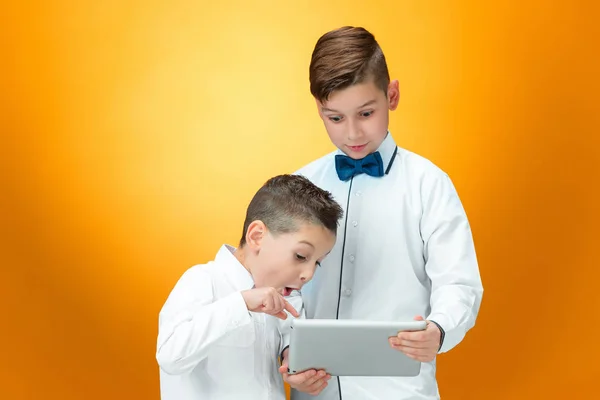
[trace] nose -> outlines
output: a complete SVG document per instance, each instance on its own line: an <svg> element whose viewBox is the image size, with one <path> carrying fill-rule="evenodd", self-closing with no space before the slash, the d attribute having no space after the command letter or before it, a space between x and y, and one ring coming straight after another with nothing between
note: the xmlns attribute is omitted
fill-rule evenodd
<svg viewBox="0 0 600 400"><path fill-rule="evenodd" d="M314 272L314 270L312 269L308 269L304 271L303 271L300 277L300 279L303 284L312 279Z"/></svg>
<svg viewBox="0 0 600 400"><path fill-rule="evenodd" d="M349 118L348 125L348 139L351 143L357 139L361 136L360 134L360 130L358 125L354 120L350 119Z"/></svg>

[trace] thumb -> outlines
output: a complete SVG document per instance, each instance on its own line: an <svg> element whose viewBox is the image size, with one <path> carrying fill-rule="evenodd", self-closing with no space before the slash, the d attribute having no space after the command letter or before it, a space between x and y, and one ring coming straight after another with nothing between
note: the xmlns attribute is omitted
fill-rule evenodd
<svg viewBox="0 0 600 400"><path fill-rule="evenodd" d="M288 365L287 360L284 360L279 368L279 372L285 376L287 376L288 372Z"/></svg>
<svg viewBox="0 0 600 400"><path fill-rule="evenodd" d="M413 319L416 321L423 321L424 319L423 317L419 315L420 316L417 316Z"/></svg>

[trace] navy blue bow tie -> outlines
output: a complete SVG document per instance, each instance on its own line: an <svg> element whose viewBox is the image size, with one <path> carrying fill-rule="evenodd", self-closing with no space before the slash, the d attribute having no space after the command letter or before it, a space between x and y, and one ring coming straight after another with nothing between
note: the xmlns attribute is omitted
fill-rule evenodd
<svg viewBox="0 0 600 400"><path fill-rule="evenodd" d="M361 159L357 160L351 158L345 155L335 155L335 165L339 180L346 181L356 175L364 173L374 177L380 177L384 175L382 158L379 152L374 152Z"/></svg>

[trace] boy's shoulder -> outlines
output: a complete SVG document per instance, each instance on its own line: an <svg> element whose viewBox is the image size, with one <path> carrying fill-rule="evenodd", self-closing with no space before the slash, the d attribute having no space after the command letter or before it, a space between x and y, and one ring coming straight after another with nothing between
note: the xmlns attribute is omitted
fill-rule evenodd
<svg viewBox="0 0 600 400"><path fill-rule="evenodd" d="M307 164L293 173L295 174L304 176L310 180L313 181L316 176L323 173L323 171L330 169L335 167L334 160L335 156L339 151L335 150Z"/></svg>
<svg viewBox="0 0 600 400"><path fill-rule="evenodd" d="M184 274L195 275L211 275L214 271L215 267L215 263L216 264L214 260L211 260L205 263L197 264L193 265L187 269L184 273Z"/></svg>
<svg viewBox="0 0 600 400"><path fill-rule="evenodd" d="M210 282L214 279L215 275L215 265L214 261L210 261L203 264L197 264L190 267L185 270L180 277L177 284L193 285L199 282Z"/></svg>
<svg viewBox="0 0 600 400"><path fill-rule="evenodd" d="M404 172L417 177L427 178L427 177L435 179L448 177L447 173L432 161L427 158L409 150L399 147L398 148L397 157L400 165Z"/></svg>
<svg viewBox="0 0 600 400"><path fill-rule="evenodd" d="M216 258L207 262L193 265L187 268L182 274L179 279L179 282L183 283L192 284L200 282L204 284L211 283L223 279L223 265Z"/></svg>

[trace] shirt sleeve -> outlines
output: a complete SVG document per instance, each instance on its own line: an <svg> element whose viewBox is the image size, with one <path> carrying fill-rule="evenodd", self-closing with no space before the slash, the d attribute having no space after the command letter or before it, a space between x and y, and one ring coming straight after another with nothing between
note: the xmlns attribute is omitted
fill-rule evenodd
<svg viewBox="0 0 600 400"><path fill-rule="evenodd" d="M424 246L425 268L432 285L432 290L430 302L431 312L427 319L435 322L445 334L439 353L447 352L461 342L468 330L474 326L482 299L483 289L470 226L467 217L457 193L449 177L442 173L434 178L422 182L423 213L421 221L421 230Z"/></svg>
<svg viewBox="0 0 600 400"><path fill-rule="evenodd" d="M213 292L213 283L211 275L199 267L193 267L184 273L170 294L159 315L159 323L156 358L161 369L168 374L174 375L183 374L190 371L208 355L209 350L229 333L252 322L246 305L240 292L235 292L221 299L215 300Z"/></svg>
<svg viewBox="0 0 600 400"><path fill-rule="evenodd" d="M289 347L291 331L291 323L294 317L286 311L289 317L285 320L279 320L279 331L282 339L281 341L279 355L280 353L281 360L283 360L283 351L288 347ZM300 314L300 318L305 318L305 311L303 305L303 301L299 291L294 291L291 296L287 297L286 299L294 308Z"/></svg>

